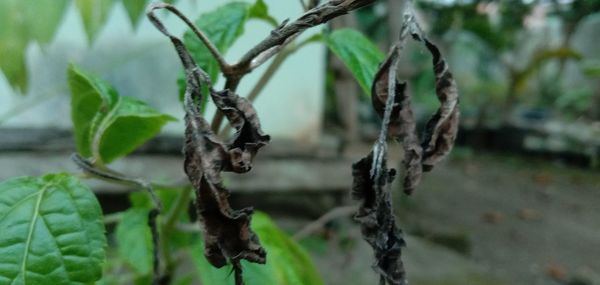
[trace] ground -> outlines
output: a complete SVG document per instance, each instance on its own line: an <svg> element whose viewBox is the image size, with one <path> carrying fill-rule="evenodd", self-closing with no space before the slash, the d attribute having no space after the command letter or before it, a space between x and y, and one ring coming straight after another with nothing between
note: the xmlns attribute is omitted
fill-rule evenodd
<svg viewBox="0 0 600 285"><path fill-rule="evenodd" d="M546 160L524 159L505 154L488 154L457 148L453 157L426 175L420 187L412 197L398 197L396 205L400 225L408 235L404 258L411 284L421 285L482 284L513 284L517 285L558 284L600 284L600 175L598 170L578 169ZM373 259L369 248L360 238L360 233L348 218L336 221L330 230L302 241L310 251L328 284L376 284L377 278L369 268Z"/></svg>

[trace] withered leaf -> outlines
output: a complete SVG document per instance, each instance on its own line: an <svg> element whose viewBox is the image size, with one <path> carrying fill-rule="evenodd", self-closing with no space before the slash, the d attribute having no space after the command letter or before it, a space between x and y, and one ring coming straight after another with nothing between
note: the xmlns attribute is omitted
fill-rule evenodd
<svg viewBox="0 0 600 285"><path fill-rule="evenodd" d="M412 36L416 39L423 42L433 57L433 66L435 75L436 93L441 105L437 111L429 120L426 125L422 145L424 151L423 156L423 171L431 171L432 167L448 155L454 144L457 134L459 126L459 102L457 85L449 69L438 48L432 43L426 39L416 34Z"/></svg>
<svg viewBox="0 0 600 285"><path fill-rule="evenodd" d="M250 228L251 208L246 208L239 210L233 210L230 206L228 200L229 192L222 186L221 171L235 170L238 160L231 145L227 145L220 141L210 129L209 124L196 112L194 107L189 107L186 116L186 137L184 149L185 160L184 165L186 173L196 191L196 205L198 215L204 225L205 233L205 254L209 262L216 267L221 267L228 263L243 259L258 263L264 263L266 259L266 253L261 246L257 236ZM192 93L199 94L199 88L197 92L186 91L186 97L190 97ZM249 158L243 162L250 167L251 163ZM186 99L187 105L194 100Z"/></svg>
<svg viewBox="0 0 600 285"><path fill-rule="evenodd" d="M251 262L266 263L266 253L260 244L258 237L250 228L252 208L233 210L228 201L229 191L222 186L221 171L245 172L250 170L253 157L258 149L268 143L270 137L262 133L256 112L249 102L228 91L220 92L214 91L206 72L199 68L181 41L169 33L160 21L153 13L154 9L165 8L157 3L148 14L149 18L158 30L170 38L184 67L186 75L186 88L184 100L186 114L185 118L184 169L195 190L196 198L196 208L198 216L204 227L205 254L209 262L214 266L219 268L231 262L236 269L236 274L240 273L239 260L245 259ZM212 97L218 108L225 112L237 132L231 143L225 143L213 133L207 121L202 117L198 105L202 96L201 88L204 84L208 85Z"/></svg>
<svg viewBox="0 0 600 285"><path fill-rule="evenodd" d="M407 84L403 82L401 84L396 78L396 72L398 61L398 54L399 48L395 45L386 59L381 65L374 78L374 82L372 86L372 103L376 112L383 118L386 104L390 92L395 92L393 107L391 111L389 122L389 135L395 138L402 143L404 152L404 161L405 175L403 184L404 188L404 192L408 194L412 193L420 181L422 173L421 158L422 160L422 148L419 141L416 130L416 120L412 110L410 97L407 92ZM395 86L390 85L390 81L395 82Z"/></svg>
<svg viewBox="0 0 600 285"><path fill-rule="evenodd" d="M404 94L405 84L399 84L396 79L396 67L398 62L397 49L393 49L393 51L380 69L373 85L373 104L382 118L382 125L378 139L369 155L353 165L353 181L352 194L353 198L362 201L355 219L360 223L363 237L373 248L376 260L373 267L379 273L382 283L397 284L405 284L405 273L401 259L401 247L405 245L401 232L396 226L391 201L390 185L395 176L395 170L387 168L387 145L386 141L388 130L395 135L402 136L406 128L405 124L414 124L414 119L405 122L400 118L403 106L399 103L406 102ZM389 127L392 123L396 124L396 128Z"/></svg>
<svg viewBox="0 0 600 285"><path fill-rule="evenodd" d="M380 275L383 280L390 284L405 284L405 273L401 257L401 248L406 245L402 237L402 233L396 226L391 203L390 185L394 178L395 172L393 169L387 170L385 159L379 164L373 165L374 152L371 152L368 156L353 164L352 168L354 180L352 188L352 192L354 199L361 200L362 202L355 219L361 224L361 229L363 237L373 248L376 260L373 267ZM378 177L375 173L379 173Z"/></svg>
<svg viewBox="0 0 600 285"><path fill-rule="evenodd" d="M251 162L259 149L269 143L270 137L262 132L259 119L255 110L251 103L245 98L243 98L228 90L218 92L211 92L211 96L218 109L225 115L232 126L236 131L229 146L229 150L231 157L231 171L239 173L248 172L251 168Z"/></svg>

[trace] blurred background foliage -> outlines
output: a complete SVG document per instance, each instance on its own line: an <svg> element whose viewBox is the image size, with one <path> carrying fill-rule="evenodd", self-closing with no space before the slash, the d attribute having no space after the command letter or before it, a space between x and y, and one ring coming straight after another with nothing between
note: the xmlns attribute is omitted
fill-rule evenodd
<svg viewBox="0 0 600 285"><path fill-rule="evenodd" d="M595 41L585 41L596 36L600 19L600 0L561 1L557 0L510 1L475 1L417 1L419 15L427 30L448 52L463 95L463 112L475 125L496 124L502 123L515 107L524 105L530 108L542 108L570 119L581 118L596 120L600 119L600 91L597 83L600 72L600 55ZM0 4L0 68L8 81L13 87L26 94L28 74L32 71L26 70L25 50L32 41L43 47L51 41L71 0L2 0ZM86 34L91 45L108 17L113 5L122 1L132 26L137 27L149 0L73 0L76 5ZM396 28L390 28L391 20L386 8L386 0L357 12L357 27L384 49ZM407 60L407 67L402 74L418 83L413 85L413 90L426 110L433 109L435 101L428 96L418 96L430 92L432 73L425 68L428 60L426 54L414 48Z"/></svg>
<svg viewBox="0 0 600 285"><path fill-rule="evenodd" d="M500 124L515 107L541 108L569 119L582 118L593 120L600 120L600 104L597 75L599 53L595 41L585 41L591 37L597 36L600 6L600 1L474 1L417 1L419 14L430 35L445 48L450 55L451 66L458 80L461 91L463 114L469 119L473 119L475 124ZM392 23L382 4L358 12L358 27L375 41L384 42L395 32L387 23ZM419 49L409 55L407 64L415 68L406 68L404 74L418 83L413 86L413 91L418 96L432 92L421 88L431 85L432 75L430 71L421 67L427 64L428 58ZM434 100L418 100L424 108L433 109Z"/></svg>

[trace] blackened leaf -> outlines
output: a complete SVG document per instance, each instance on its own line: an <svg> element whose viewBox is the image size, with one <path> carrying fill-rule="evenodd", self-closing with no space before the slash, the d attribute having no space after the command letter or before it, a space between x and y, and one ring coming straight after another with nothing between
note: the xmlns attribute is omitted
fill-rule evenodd
<svg viewBox="0 0 600 285"><path fill-rule="evenodd" d="M236 131L229 146L229 153L231 157L231 171L239 173L250 171L252 161L257 151L262 147L268 144L270 137L262 132L257 114L251 103L246 99L236 95L228 90L220 92L211 92L211 95L218 109L223 112L232 126Z"/></svg>
<svg viewBox="0 0 600 285"><path fill-rule="evenodd" d="M383 159L380 164L373 164L374 151L367 156L353 165L353 175L354 179L352 189L353 197L362 201L361 205L355 218L361 225L361 229L363 237L373 248L376 260L373 268L378 272L383 279L390 284L405 284L405 273L401 257L401 249L405 244L402 237L402 233L396 226L391 204L391 198L389 187L395 176L395 170L388 170ZM379 177L372 175L375 173L380 173Z"/></svg>
<svg viewBox="0 0 600 285"><path fill-rule="evenodd" d="M199 190L196 202L198 213L202 219L205 229L205 255L211 264L216 267L221 267L226 265L227 261L232 261L244 259L256 263L266 263L266 253L260 244L258 237L250 228L250 221L253 210L250 208L246 208L239 210L232 210L228 202L228 192L220 185L211 185L204 179Z"/></svg>
<svg viewBox="0 0 600 285"><path fill-rule="evenodd" d="M221 171L246 172L251 169L251 162L258 149L268 143L270 137L262 133L256 112L248 101L228 91L218 92L211 90L211 94L216 105L223 112L237 131L231 143L226 145L219 140L211 130L209 124L199 114L197 107L187 107L186 121L185 170L196 191L196 208L205 228L205 255L210 263L216 267L222 267L230 261L237 261L243 259L257 263L264 263L266 259L266 253L260 244L257 236L250 228L252 208L246 208L239 210L233 210L230 206L228 200L229 192L222 186ZM200 86L188 81L187 87L196 90L188 90L186 94L200 96ZM186 104L191 104L195 100L188 98Z"/></svg>
<svg viewBox="0 0 600 285"><path fill-rule="evenodd" d="M422 145L424 151L422 164L424 171L431 171L432 167L448 155L454 144L458 130L459 124L459 106L458 91L456 83L446 63L437 47L426 39L422 39L418 36L414 38L422 40L433 57L433 64L435 76L436 90L436 94L441 104L440 108L437 111L427 123Z"/></svg>
<svg viewBox="0 0 600 285"><path fill-rule="evenodd" d="M312 285L322 285L323 281L320 276L315 266L308 255L302 247L293 240L282 230L265 214L257 211L252 218L251 225L260 238L261 242L269 253L269 262L263 265L255 264L243 261L242 262L244 269L244 280L246 285L261 285L266 284L289 285L309 284ZM195 262L199 277L202 284L215 284L232 285L235 283L231 265L218 269L215 268L208 263L203 256L204 248L199 244L192 248L192 256Z"/></svg>
<svg viewBox="0 0 600 285"><path fill-rule="evenodd" d="M229 261L243 259L258 263L265 263L266 254L254 232L249 228L252 209L233 210L230 206L228 200L229 193L221 184L220 172L226 169L231 169L231 156L226 146L218 140L211 130L207 122L195 112L189 112L186 116L186 140L184 148L185 161L184 165L186 173L196 191L196 204L197 212L205 228L205 255L212 265L219 268L226 265Z"/></svg>
<svg viewBox="0 0 600 285"><path fill-rule="evenodd" d="M195 191L197 214L204 227L205 249L205 256L212 265L219 268L231 263L236 266L236 274L241 274L241 268L237 267L243 259L256 263L266 263L266 253L259 241L258 237L250 228L252 208L233 210L228 203L229 192L223 187L220 172L237 170L240 159L237 154L251 153L250 158L243 160L249 167L253 154L247 144L263 146L268 140L268 136L262 134L255 111L247 101L242 101L234 94L227 94L222 98L213 90L210 75L200 68L181 40L170 33L152 11L166 7L159 4L154 6L148 14L150 20L160 32L169 37L175 48L185 70L186 78L186 88L184 96L184 104L186 113L185 120L184 169ZM227 117L239 131L232 144L225 144L212 132L208 123L201 115L199 105L203 100L203 88L208 88L217 106L228 113ZM219 99L232 100L231 102L225 102Z"/></svg>

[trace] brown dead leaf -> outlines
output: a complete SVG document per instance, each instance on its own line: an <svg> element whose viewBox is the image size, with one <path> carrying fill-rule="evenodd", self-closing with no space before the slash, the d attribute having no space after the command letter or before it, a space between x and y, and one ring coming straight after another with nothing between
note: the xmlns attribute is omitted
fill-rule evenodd
<svg viewBox="0 0 600 285"><path fill-rule="evenodd" d="M229 91L217 92L213 90L210 80L206 73L198 67L181 40L170 34L158 19L150 12L149 17L153 24L164 34L170 38L184 67L186 75L186 87L184 101L186 114L185 118L184 169L194 189L196 196L196 211L204 228L205 248L205 256L212 265L219 268L229 263L233 264L237 275L242 273L239 260L243 259L257 263L266 263L266 253L260 244L258 237L250 228L252 208L233 210L228 203L229 191L222 186L221 171L246 172L251 169L252 160L259 148L267 144L270 137L262 133L256 112L250 103ZM198 104L202 101L202 85L207 85L217 107L224 112L237 132L230 144L222 141L212 132L208 123L201 115Z"/></svg>
<svg viewBox="0 0 600 285"><path fill-rule="evenodd" d="M416 34L412 36L417 40L422 41L430 52L433 57L433 64L435 76L436 94L441 104L440 108L436 112L427 123L426 126L422 144L424 152L423 157L423 171L429 171L440 161L447 156L454 144L457 134L459 126L459 108L458 91L456 83L452 75L446 62L443 58L438 48L432 43L426 39Z"/></svg>

